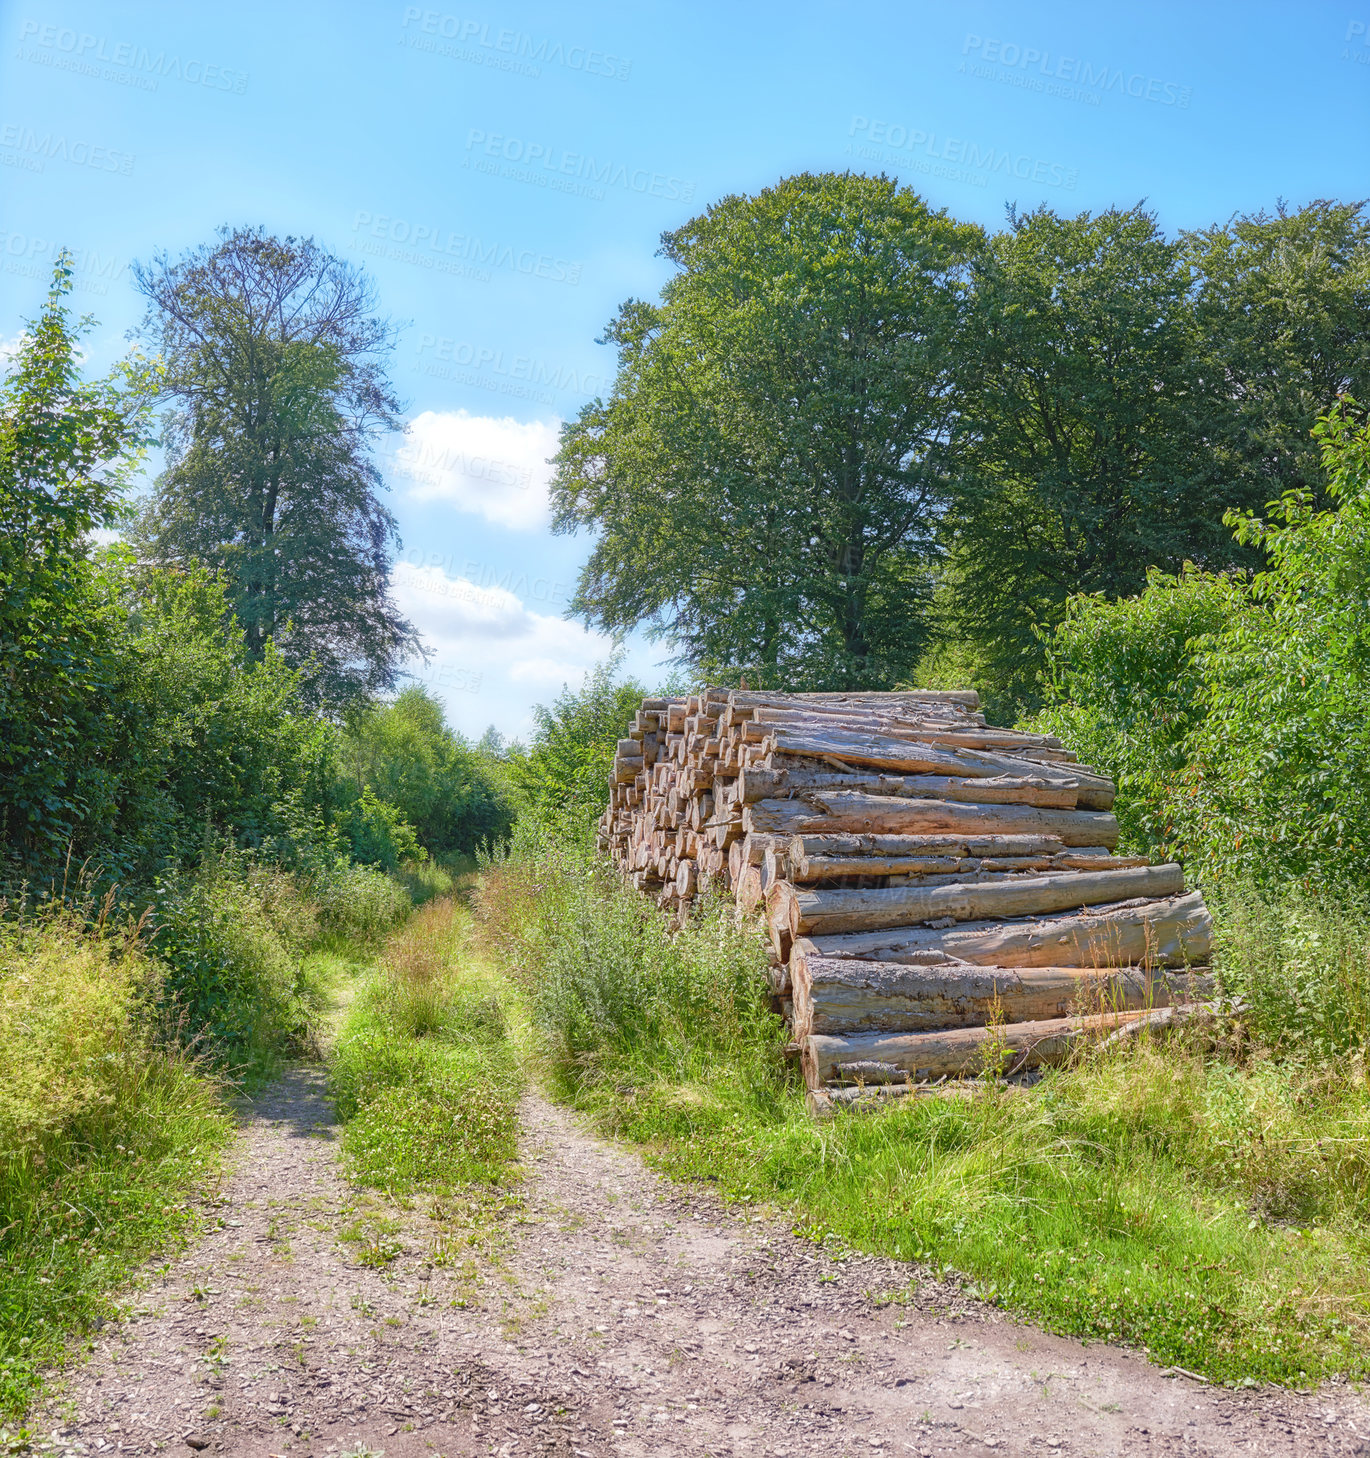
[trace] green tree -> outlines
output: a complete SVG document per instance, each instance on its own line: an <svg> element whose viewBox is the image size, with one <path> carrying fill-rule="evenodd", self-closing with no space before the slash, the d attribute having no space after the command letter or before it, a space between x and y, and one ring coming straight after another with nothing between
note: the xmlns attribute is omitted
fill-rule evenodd
<svg viewBox="0 0 1370 1458"><path fill-rule="evenodd" d="M436 855L454 852L470 853L507 836L513 820L512 796L500 767L489 757L474 750L447 726L441 704L416 684L405 689L391 702L356 714L344 737L341 762L350 794L363 795L368 789L393 808L413 827L423 848Z"/></svg>
<svg viewBox="0 0 1370 1458"><path fill-rule="evenodd" d="M1370 400L1370 223L1366 203L1317 200L1300 209L1246 214L1182 238L1183 251L1195 273L1197 319L1208 364L1231 408L1213 415L1206 432L1233 486L1232 504L1258 509L1292 489L1310 489L1325 506L1327 479L1313 425L1331 401L1343 395Z"/></svg>
<svg viewBox="0 0 1370 1458"><path fill-rule="evenodd" d="M605 331L618 353L617 379L608 400L591 402L564 430L553 483L557 531L593 530L597 538L571 609L590 623L615 633L640 625L676 644L682 660L713 673L746 671L753 683L819 687L892 684L916 663L926 632L929 568L949 478L947 450L956 413L959 311L967 264L982 236L888 178L806 173L751 196L729 196L662 238L662 253L676 270L657 303L629 300Z"/></svg>
<svg viewBox="0 0 1370 1458"><path fill-rule="evenodd" d="M218 243L199 247L174 262L162 255L135 273L149 307L143 330L164 358L168 461L142 516L138 539L151 560L172 566L198 561L226 574L230 605L251 652L260 657L269 642L297 669L315 698L335 705L395 684L402 662L419 647L415 630L399 613L389 591L389 558L398 541L393 518L378 497L384 483L371 455L377 435L400 426L399 405L384 370L393 330L374 314L373 291L363 274L309 240L272 238L260 229L221 230Z"/></svg>
<svg viewBox="0 0 1370 1458"><path fill-rule="evenodd" d="M145 881L170 861L193 862L202 850L207 831L246 849L260 849L286 861L308 852L321 835L333 730L305 703L299 676L269 644L258 658L230 613L225 584L200 567L175 572L139 564L126 553L112 553L99 565L100 582L120 621L104 708L111 726L101 751L88 750L106 788L101 814L92 805L77 843L115 875Z"/></svg>
<svg viewBox="0 0 1370 1458"><path fill-rule="evenodd" d="M534 710L536 729L529 747L513 746L508 753L511 778L533 814L555 828L575 834L585 834L607 804L609 779L615 748L647 693L635 680L620 681L616 676L622 656L616 655L594 668L579 691L565 686L550 706L537 705Z"/></svg>
<svg viewBox="0 0 1370 1458"><path fill-rule="evenodd" d="M1187 559L1220 566L1242 557L1221 525L1224 508L1236 504L1207 441L1209 424L1226 409L1206 364L1192 305L1190 272L1179 244L1166 240L1152 215L1140 207L1064 218L1045 207L1011 219L977 259L963 348L974 367L960 416L957 497L946 523L949 558L939 600L949 635L973 646L979 677L1000 712L1036 702L1043 656L1036 630L1059 620L1072 593L1127 595L1142 590L1150 566L1175 571Z"/></svg>
<svg viewBox="0 0 1370 1458"><path fill-rule="evenodd" d="M94 765L113 730L105 710L115 671L114 647L119 629L118 613L100 585L90 553L90 532L116 521L122 492L145 444L148 370L135 359L100 381L82 382L78 367L78 340L89 321L74 323L62 301L70 287L71 260L64 253L56 266L52 289L38 318L28 324L0 390L0 843L29 870L59 864L77 828L106 793L105 779Z"/></svg>
<svg viewBox="0 0 1370 1458"><path fill-rule="evenodd" d="M1354 403L1344 399L1316 430L1332 510L1319 508L1310 489L1288 491L1262 518L1236 511L1227 518L1242 543L1262 554L1264 568L1256 574L1156 574L1135 600L1077 599L1049 642L1053 701L1037 720L1110 773L1137 803L1124 809L1134 844L1180 857L1198 874L1252 878L1274 889L1297 879L1323 889L1370 890L1370 776L1370 619L1365 612L1370 573L1370 427Z"/></svg>

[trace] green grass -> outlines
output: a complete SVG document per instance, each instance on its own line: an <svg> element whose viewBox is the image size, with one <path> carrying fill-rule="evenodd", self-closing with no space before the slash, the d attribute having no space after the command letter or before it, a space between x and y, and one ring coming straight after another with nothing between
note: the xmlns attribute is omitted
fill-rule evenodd
<svg viewBox="0 0 1370 1458"><path fill-rule="evenodd" d="M109 939L70 912L58 912L0 929L0 1340L0 1418L17 1419L38 1393L43 1371L60 1362L71 1343L118 1311L114 1297L143 1261L181 1246L198 1228L194 1198L215 1180L222 1151L234 1129L211 1081L184 1056L151 1040L139 1016L155 972L133 939Z"/></svg>
<svg viewBox="0 0 1370 1458"><path fill-rule="evenodd" d="M379 964L359 989L340 1033L329 1077L344 1128L342 1151L350 1176L357 1183L403 1197L421 1190L438 1198L471 1186L497 1187L515 1178L518 1098L522 1087L514 1046L509 1037L500 979L482 971L466 955L470 915L453 899L439 899L421 908L389 941Z"/></svg>
<svg viewBox="0 0 1370 1458"><path fill-rule="evenodd" d="M1218 1381L1308 1384L1338 1374L1365 1375L1370 1357L1370 1093L1360 1061L1301 1061L1238 1030L1216 1051L1178 1042L1144 1043L1055 1072L1030 1093L980 1089L974 1098L926 1097L817 1124L807 1115L796 1073L782 1060L783 1026L764 1009L764 948L725 916L707 915L673 939L658 914L604 865L567 847L523 845L513 859L487 871L480 901L486 943L520 985L539 1030L541 1052L554 1092L593 1114L604 1130L639 1144L654 1165L677 1177L712 1181L728 1199L771 1203L789 1214L801 1235L960 1273L978 1293L1063 1334L1128 1343ZM1234 932L1227 959L1249 990L1271 958L1270 947ZM1304 927L1299 945L1327 946Z"/></svg>

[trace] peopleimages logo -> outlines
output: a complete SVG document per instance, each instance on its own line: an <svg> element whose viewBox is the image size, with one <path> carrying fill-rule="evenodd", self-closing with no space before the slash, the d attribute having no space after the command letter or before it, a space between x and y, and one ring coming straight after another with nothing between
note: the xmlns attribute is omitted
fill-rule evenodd
<svg viewBox="0 0 1370 1458"><path fill-rule="evenodd" d="M670 200L689 201L694 195L695 183L644 168L631 168L620 162L608 161L548 144L473 128L468 131L466 165L557 190L570 190L601 200L605 187L620 187L632 192Z"/></svg>
<svg viewBox="0 0 1370 1458"><path fill-rule="evenodd" d="M1348 24L1343 43L1342 58L1359 64L1370 64L1370 21L1362 20L1351 20ZM1354 42L1356 49L1351 49Z"/></svg>
<svg viewBox="0 0 1370 1458"><path fill-rule="evenodd" d="M48 161L62 161L70 165L123 175L131 175L136 160L132 154L79 138L70 138L64 134L38 131L15 123L0 124L0 164L37 172L43 171Z"/></svg>
<svg viewBox="0 0 1370 1458"><path fill-rule="evenodd" d="M632 69L630 60L587 46L504 28L493 30L487 22L415 7L405 7L402 42L413 48L538 77L543 66L555 66L597 77L626 82Z"/></svg>
<svg viewBox="0 0 1370 1458"><path fill-rule="evenodd" d="M963 179L981 186L990 175L1000 175L1038 184L1073 190L1078 182L1078 169L1050 159L1043 159L963 138L940 136L937 132L857 115L852 118L849 135L871 145L892 149L887 155L892 161L907 156L917 165L928 159L965 171Z"/></svg>
<svg viewBox="0 0 1370 1458"><path fill-rule="evenodd" d="M103 295L107 293L109 283L123 278L128 268L127 261L114 255L100 255L93 250L68 248L54 241L16 231L0 230L0 268L11 275L43 280L51 279L54 266L65 251L70 259L73 289Z"/></svg>
<svg viewBox="0 0 1370 1458"><path fill-rule="evenodd" d="M202 60L90 33L27 19L21 25L19 58L33 63L130 85L142 90L155 90L161 78L239 95L247 90L248 73Z"/></svg>
<svg viewBox="0 0 1370 1458"><path fill-rule="evenodd" d="M1053 55L1049 50L967 33L963 45L962 56L973 56L979 61L1013 71L1035 72L1034 80L1042 83L1037 89L1053 91L1048 81L1061 82L1103 95L1113 92L1135 99L1188 109L1192 89L1175 82L1148 76L1106 63L1097 65L1074 57ZM971 69L963 59L960 70L965 72Z"/></svg>
<svg viewBox="0 0 1370 1458"><path fill-rule="evenodd" d="M390 216L359 210L353 220L354 245L364 252L488 283L491 267L573 285L580 283L583 262L566 260L501 241Z"/></svg>

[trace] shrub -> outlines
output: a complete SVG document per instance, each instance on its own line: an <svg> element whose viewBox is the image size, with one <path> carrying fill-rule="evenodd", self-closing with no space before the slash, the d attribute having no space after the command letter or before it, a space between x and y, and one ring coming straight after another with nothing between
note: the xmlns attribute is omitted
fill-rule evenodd
<svg viewBox="0 0 1370 1458"><path fill-rule="evenodd" d="M361 864L396 871L403 862L423 858L427 854L420 846L415 830L405 819L399 808L377 797L368 784L351 806L344 822L344 828L352 857Z"/></svg>
<svg viewBox="0 0 1370 1458"><path fill-rule="evenodd" d="M371 867L351 865L344 863L315 878L312 884L322 930L330 938L355 941L365 946L375 945L408 915L412 905L410 894L395 878Z"/></svg>
<svg viewBox="0 0 1370 1458"><path fill-rule="evenodd" d="M513 819L513 798L501 766L495 758L472 748L446 725L441 705L417 684L401 692L392 703L377 706L357 716L342 739L341 752L344 772L350 783L368 785L413 827L420 843L431 855L470 854L481 845L505 839Z"/></svg>
<svg viewBox="0 0 1370 1458"><path fill-rule="evenodd" d="M1123 602L1078 597L1049 644L1054 701L1035 723L1056 731L1087 760L1118 776L1125 823L1135 846L1181 857L1195 874L1277 888L1294 879L1325 892L1370 891L1370 641L1364 613L1364 584L1370 569L1370 430L1351 401L1343 401L1319 425L1334 511L1316 510L1309 492L1291 491L1271 506L1268 520L1229 515L1241 542L1263 548L1268 566L1252 578L1218 578L1191 570L1174 580L1154 573L1143 595Z"/></svg>
<svg viewBox="0 0 1370 1458"><path fill-rule="evenodd" d="M293 877L237 851L209 850L194 871L171 870L158 881L151 948L166 969L160 992L164 1012L177 1018L215 1060L228 1066L264 1070L287 1055L310 1047L315 1019L322 1002L322 990L310 978L303 955L319 934L316 913Z"/></svg>
<svg viewBox="0 0 1370 1458"><path fill-rule="evenodd" d="M487 940L500 961L517 976L556 1071L580 1089L614 1085L626 1079L732 1082L748 1094L768 1098L782 1083L780 1050L786 1036L781 1021L769 1012L765 945L758 928L736 926L730 908L703 906L683 931L673 934L670 920L624 882L610 863L530 822L520 824L507 858L487 868L476 902Z"/></svg>

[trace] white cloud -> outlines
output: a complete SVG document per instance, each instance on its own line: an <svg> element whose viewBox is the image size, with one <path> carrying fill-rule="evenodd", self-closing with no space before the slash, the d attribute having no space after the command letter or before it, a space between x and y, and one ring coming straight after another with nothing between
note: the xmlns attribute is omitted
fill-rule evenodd
<svg viewBox="0 0 1370 1458"><path fill-rule="evenodd" d="M424 411L409 424L405 443L394 455L395 470L413 483L409 494L418 500L450 500L462 511L479 514L495 524L519 530L544 528L549 518L548 491L551 470L546 461L557 449L559 421L520 422L510 417L479 416L460 410L453 412Z"/></svg>
<svg viewBox="0 0 1370 1458"><path fill-rule="evenodd" d="M418 567L400 561L392 574L393 593L402 612L414 623L433 654L427 669L415 668L414 673L448 702L455 723L481 718L523 731L530 697L545 698L557 693L563 683L579 688L588 670L612 651L611 640L564 618L531 610L513 593L499 586L482 587L463 577L450 577L439 567Z"/></svg>

